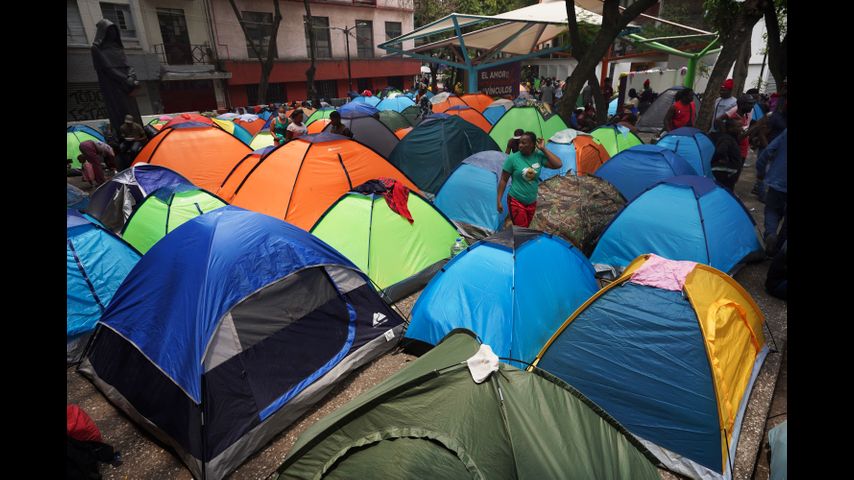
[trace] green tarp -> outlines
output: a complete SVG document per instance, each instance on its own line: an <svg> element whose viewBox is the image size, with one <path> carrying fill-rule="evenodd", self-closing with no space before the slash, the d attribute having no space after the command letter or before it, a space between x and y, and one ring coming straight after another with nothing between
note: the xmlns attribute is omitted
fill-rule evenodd
<svg viewBox="0 0 854 480"><path fill-rule="evenodd" d="M411 191L408 197L408 209L414 221L411 225L406 218L391 210L383 196L347 193L331 207L311 229L311 233L337 250L364 271L389 301L396 301L423 287L450 257L450 251L457 238L462 236L448 219L428 202Z"/></svg>
<svg viewBox="0 0 854 480"><path fill-rule="evenodd" d="M302 435L279 470L279 479L338 478L359 479L383 478L500 479L660 479L646 450L618 424L567 384L542 370L522 371L503 363L482 384L475 383L465 361L478 351L479 343L471 331L455 330L433 349L401 371L316 423Z"/></svg>
<svg viewBox="0 0 854 480"><path fill-rule="evenodd" d="M184 223L202 214L227 205L222 199L202 189L195 187L188 189L186 185L160 188L150 195L141 203L130 217L122 232L122 238L136 248L139 252L144 254L168 233Z"/></svg>
<svg viewBox="0 0 854 480"><path fill-rule="evenodd" d="M538 138L543 138L546 142L557 132L569 128L558 115L552 115L546 120L537 107L531 106L511 107L498 121L489 132L490 136L503 151L507 148L507 143L513 136L514 131L521 128L525 131L530 131L536 134Z"/></svg>

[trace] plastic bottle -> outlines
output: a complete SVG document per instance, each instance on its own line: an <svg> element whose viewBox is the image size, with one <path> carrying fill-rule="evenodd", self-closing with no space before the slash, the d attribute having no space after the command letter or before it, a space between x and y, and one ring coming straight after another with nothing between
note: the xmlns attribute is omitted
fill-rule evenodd
<svg viewBox="0 0 854 480"><path fill-rule="evenodd" d="M453 257L462 252L465 248L462 237L457 237L455 243L451 248L451 257Z"/></svg>

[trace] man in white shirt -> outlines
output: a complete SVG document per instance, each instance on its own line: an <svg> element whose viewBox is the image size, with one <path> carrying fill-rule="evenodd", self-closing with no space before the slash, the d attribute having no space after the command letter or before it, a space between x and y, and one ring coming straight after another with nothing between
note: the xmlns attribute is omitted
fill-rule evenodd
<svg viewBox="0 0 854 480"><path fill-rule="evenodd" d="M721 97L716 100L714 109L712 126L711 127L710 132L718 132L718 119L732 109L737 106L737 100L732 95L733 83L733 79L727 79L721 86L719 92Z"/></svg>

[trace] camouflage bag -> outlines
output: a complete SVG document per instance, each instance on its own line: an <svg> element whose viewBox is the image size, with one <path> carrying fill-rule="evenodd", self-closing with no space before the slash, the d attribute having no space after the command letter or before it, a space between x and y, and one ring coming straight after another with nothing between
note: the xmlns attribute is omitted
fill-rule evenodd
<svg viewBox="0 0 854 480"><path fill-rule="evenodd" d="M569 241L581 250L588 257L596 246L594 242L615 216L627 203L615 187L606 181L592 176L569 176L555 176L540 184L536 212L530 227L559 236Z"/></svg>

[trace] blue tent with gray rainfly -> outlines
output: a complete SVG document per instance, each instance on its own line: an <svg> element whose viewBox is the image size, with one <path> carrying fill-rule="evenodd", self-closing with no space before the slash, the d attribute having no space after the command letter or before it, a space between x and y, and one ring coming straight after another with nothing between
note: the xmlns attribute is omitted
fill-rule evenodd
<svg viewBox="0 0 854 480"><path fill-rule="evenodd" d="M683 127L678 129L670 131L655 144L658 146L666 148L681 156L685 160L696 170L698 175L702 175L708 178L714 178L711 169L711 161L715 151L715 145L705 133L698 129L690 127Z"/></svg>
<svg viewBox="0 0 854 480"><path fill-rule="evenodd" d="M368 278L343 256L307 232L272 217L228 205L199 216L178 227L149 250L120 287L103 316L80 369L114 404L175 451L196 478L219 479L228 474L330 391L345 375L394 347L402 334L405 322L374 291Z"/></svg>
<svg viewBox="0 0 854 480"><path fill-rule="evenodd" d="M667 148L656 145L638 145L618 153L596 170L595 175L613 184L628 201L632 200L648 188L660 181L674 176L687 175L701 175L689 163L680 156Z"/></svg>

